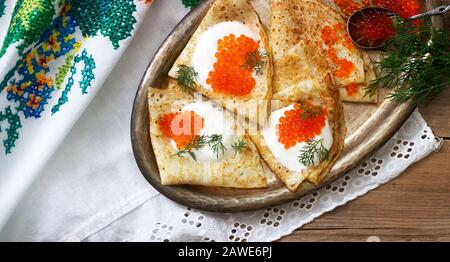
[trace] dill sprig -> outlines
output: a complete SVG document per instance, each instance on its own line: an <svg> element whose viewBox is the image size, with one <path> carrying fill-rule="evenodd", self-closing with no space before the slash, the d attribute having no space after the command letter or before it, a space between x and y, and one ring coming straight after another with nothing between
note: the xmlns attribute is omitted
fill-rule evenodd
<svg viewBox="0 0 450 262"><path fill-rule="evenodd" d="M319 162L321 162L328 158L329 152L329 151L323 144L324 140L323 138L319 140L311 140L307 142L307 146L303 149L300 152L299 158L299 162L308 167L311 166L315 165L315 160L319 158Z"/></svg>
<svg viewBox="0 0 450 262"><path fill-rule="evenodd" d="M300 103L300 108L302 109L301 116L302 119L313 118L317 116L321 116L323 112L322 108L317 106L318 107L313 106L309 107L304 105Z"/></svg>
<svg viewBox="0 0 450 262"><path fill-rule="evenodd" d="M247 70L254 70L257 76L258 75L262 75L264 66L266 65L268 56L267 51L260 49L261 50L257 50L247 53L245 59L245 64L244 62L243 68Z"/></svg>
<svg viewBox="0 0 450 262"><path fill-rule="evenodd" d="M231 145L231 146L235 152L235 156L241 152L241 151L247 147L247 145L245 141L243 140L245 139L240 139L240 140Z"/></svg>
<svg viewBox="0 0 450 262"><path fill-rule="evenodd" d="M181 158L185 157L186 155L190 155L196 162L197 160L195 153L194 154L193 150L198 150L202 148L206 145L207 141L207 136L202 135L202 136L197 137L196 139L192 139L187 145L178 150L178 152L172 156L177 156Z"/></svg>
<svg viewBox="0 0 450 262"><path fill-rule="evenodd" d="M189 66L183 65L179 65L176 74L176 79L181 90L186 93L193 94L191 93L195 90L196 84L196 79L198 75L198 74L194 69L194 68Z"/></svg>
<svg viewBox="0 0 450 262"><path fill-rule="evenodd" d="M223 143L223 136L221 135L214 134L209 136L205 135L198 136L197 138L193 139L185 146L178 150L176 154L172 155L182 158L189 155L197 162L197 158L194 151L199 150L207 146L211 149L218 159L220 154L220 153L225 154L226 148Z"/></svg>
<svg viewBox="0 0 450 262"><path fill-rule="evenodd" d="M450 32L434 28L430 23L424 21L422 25L418 27L404 20L397 19L394 24L396 33L386 44L381 60L377 65L382 76L373 81L365 91L366 95L373 95L377 89L382 88L394 90L387 97L392 100L401 103L412 99L417 106L425 103L439 94L450 84Z"/></svg>
<svg viewBox="0 0 450 262"><path fill-rule="evenodd" d="M225 154L225 150L226 150L225 146L223 144L223 136L221 135L214 134L210 136L209 135L209 139L207 143L210 148L214 153L216 156L218 160L219 157L219 153Z"/></svg>

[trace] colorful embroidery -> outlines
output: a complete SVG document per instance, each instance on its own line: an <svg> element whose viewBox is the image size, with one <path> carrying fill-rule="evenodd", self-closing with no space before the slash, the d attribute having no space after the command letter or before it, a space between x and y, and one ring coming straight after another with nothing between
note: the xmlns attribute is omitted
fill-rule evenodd
<svg viewBox="0 0 450 262"><path fill-rule="evenodd" d="M7 90L7 100L19 103L18 110L24 113L25 118L32 117L39 118L44 110L46 105L51 97L51 93L55 90L53 83L53 79L46 75L50 72L49 63L75 49L76 40L73 35L75 31L75 21L63 10L62 15L57 17L47 31L42 34L40 39L34 48L25 53L17 68L18 77L11 80Z"/></svg>
<svg viewBox="0 0 450 262"><path fill-rule="evenodd" d="M11 104L0 111L0 125L5 126L6 135L3 143L6 154L11 153L16 141L19 137L18 129L22 127L20 112L24 118L40 118L54 94L58 89L63 89L57 102L51 108L52 115L57 113L64 104L68 102L68 96L73 87L78 65L83 64L79 86L82 94L86 94L94 79L94 70L96 66L94 59L85 49L79 54L82 39L78 39L75 35L78 27L85 38L95 36L99 32L110 40L114 49L119 48L119 42L129 37L137 20L132 15L137 10L133 0L62 0L58 1L59 9L59 15L52 19L55 12L54 7L55 0L19 0L15 7L4 43L0 53L0 58L5 52L8 47L19 40L24 41L18 47L20 58L0 83L0 93L6 89L6 98ZM64 59L64 63L58 68L52 68L53 62L59 58ZM64 82L67 77L67 82L64 87ZM52 75L52 71L57 73Z"/></svg>
<svg viewBox="0 0 450 262"><path fill-rule="evenodd" d="M198 4L202 1L200 0L182 0L183 5L187 8L191 8L192 9L198 5L200 5Z"/></svg>
<svg viewBox="0 0 450 262"><path fill-rule="evenodd" d="M9 46L21 40L24 42L17 47L19 53L22 53L24 49L37 40L38 40L43 31L47 29L51 23L53 17L55 13L54 4L52 0L18 0L14 9L6 37L5 37L2 48L0 50L0 58L3 56Z"/></svg>

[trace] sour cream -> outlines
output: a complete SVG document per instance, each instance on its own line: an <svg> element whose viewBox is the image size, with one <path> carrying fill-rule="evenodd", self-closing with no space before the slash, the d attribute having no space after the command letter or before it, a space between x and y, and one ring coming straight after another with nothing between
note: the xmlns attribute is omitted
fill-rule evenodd
<svg viewBox="0 0 450 262"><path fill-rule="evenodd" d="M307 169L307 167L301 163L300 163L299 159L300 151L307 146L307 142L298 143L294 146L288 149L285 149L284 145L278 141L277 126L286 111L294 109L294 105L292 105L287 107L280 109L272 113L268 123L267 127L263 128L261 132L264 138L265 142L271 151L277 161L292 172L299 173ZM314 140L318 140L323 139L323 146L329 150L332 147L333 141L332 131L329 122L326 118L325 125L322 129L320 134L315 137ZM318 163L319 159L316 159L315 162Z"/></svg>

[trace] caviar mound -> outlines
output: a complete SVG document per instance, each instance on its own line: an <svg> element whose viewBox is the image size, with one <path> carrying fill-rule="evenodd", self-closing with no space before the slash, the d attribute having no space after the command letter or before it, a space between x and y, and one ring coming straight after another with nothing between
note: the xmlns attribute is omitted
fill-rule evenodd
<svg viewBox="0 0 450 262"><path fill-rule="evenodd" d="M253 75L253 69L245 67L247 55L254 52L258 52L259 48L259 43L251 38L242 35L237 38L234 34L231 34L218 41L218 50L215 56L217 60L214 65L214 69L210 72L207 80L207 84L211 85L212 89L216 92L227 95L234 96L245 96L250 94L256 86L256 81Z"/></svg>
<svg viewBox="0 0 450 262"><path fill-rule="evenodd" d="M325 125L326 117L326 110L324 109L315 107L308 103L304 103L300 104L298 103L294 105L294 109L285 112L283 117L281 117L277 128L278 141L283 144L286 149L288 149L296 145L297 143L306 142L312 139L321 133L322 130Z"/></svg>
<svg viewBox="0 0 450 262"><path fill-rule="evenodd" d="M321 31L321 37L324 42L328 48L328 55L330 59L333 63L335 68L334 67L333 73L336 77L340 78L344 78L350 75L355 69L355 65L350 61L345 58L340 58L334 46L340 43L347 49L351 52L354 48L349 38L344 29L344 25L342 23L338 23L333 26L325 26Z"/></svg>
<svg viewBox="0 0 450 262"><path fill-rule="evenodd" d="M194 140L199 137L200 132L204 126L204 118L200 117L199 115L192 111L185 111L187 112L170 113L162 116L158 122L158 124L163 134L167 137L172 139L176 144L177 148L182 148L187 146Z"/></svg>

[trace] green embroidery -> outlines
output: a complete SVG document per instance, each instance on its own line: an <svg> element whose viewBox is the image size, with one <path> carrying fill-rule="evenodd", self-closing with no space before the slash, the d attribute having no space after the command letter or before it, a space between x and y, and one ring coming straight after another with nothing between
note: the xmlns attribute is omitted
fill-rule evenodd
<svg viewBox="0 0 450 262"><path fill-rule="evenodd" d="M136 21L132 14L136 11L136 6L132 0L74 0L72 3L72 12L84 36L95 36L100 31L102 35L109 38L116 50L119 46L119 41L131 36L131 32Z"/></svg>
<svg viewBox="0 0 450 262"><path fill-rule="evenodd" d="M15 146L15 142L19 137L18 129L22 127L18 113L13 113L10 106L9 106L7 107L6 107L4 112L0 112L0 123L6 120L9 125L9 126L6 130L6 137L3 141L3 144L5 148L5 153L10 155L12 148L16 147ZM1 128L0 127L0 132L2 132Z"/></svg>
<svg viewBox="0 0 450 262"><path fill-rule="evenodd" d="M22 53L24 49L34 42L38 40L41 35L50 25L55 12L53 0L18 0L13 12L8 30L1 49L0 50L0 58L3 56L9 46L23 39L23 43L17 47L19 53Z"/></svg>
<svg viewBox="0 0 450 262"><path fill-rule="evenodd" d="M21 59L17 61L14 67L10 69L0 84L0 94L8 84L8 82L14 75L16 71L22 63L22 61Z"/></svg>
<svg viewBox="0 0 450 262"><path fill-rule="evenodd" d="M0 0L0 18L4 15L4 11L6 6L5 5L5 0Z"/></svg>
<svg viewBox="0 0 450 262"><path fill-rule="evenodd" d="M183 5L187 8L191 8L192 9L198 5L200 5L198 4L202 1L200 0L182 0Z"/></svg>
<svg viewBox="0 0 450 262"><path fill-rule="evenodd" d="M59 68L57 73L55 77L55 85L57 89L61 89L64 81L71 67L72 62L74 58L74 55L72 54L68 54L66 57L64 65L63 65Z"/></svg>
<svg viewBox="0 0 450 262"><path fill-rule="evenodd" d="M59 112L61 106L68 102L68 95L70 92L74 83L74 77L76 73L76 65L81 62L84 62L85 67L82 70L82 79L79 83L82 94L87 94L87 87L91 86L91 82L95 77L93 71L96 67L94 60L92 56L88 56L86 50L84 49L81 55L79 55L74 58L74 62L70 70L71 74L69 78L68 77L68 82L57 103L52 109L52 114Z"/></svg>

